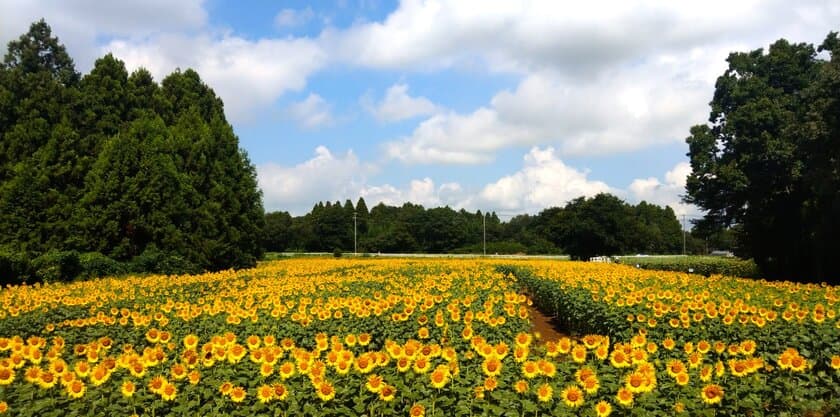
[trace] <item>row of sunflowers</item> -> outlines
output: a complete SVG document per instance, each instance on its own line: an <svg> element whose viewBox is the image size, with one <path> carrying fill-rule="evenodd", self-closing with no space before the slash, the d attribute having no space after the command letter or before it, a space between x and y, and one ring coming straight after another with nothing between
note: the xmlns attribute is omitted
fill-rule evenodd
<svg viewBox="0 0 840 417"><path fill-rule="evenodd" d="M316 416L377 416L702 415L800 415L808 410L828 414L837 408L839 362L833 288L702 277L569 262L424 259L290 259L263 264L254 269L194 275L109 278L77 283L12 287L0 290L0 413L23 416L139 415ZM531 329L532 300L542 310L557 315L568 335L549 340Z"/></svg>

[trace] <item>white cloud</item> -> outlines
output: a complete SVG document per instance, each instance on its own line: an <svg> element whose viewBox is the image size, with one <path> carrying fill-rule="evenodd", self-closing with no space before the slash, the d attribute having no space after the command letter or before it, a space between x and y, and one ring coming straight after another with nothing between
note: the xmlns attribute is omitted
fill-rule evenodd
<svg viewBox="0 0 840 417"><path fill-rule="evenodd" d="M427 178L411 180L407 188L401 189L389 184L374 186L366 186L360 190L360 195L365 198L367 205L372 206L381 203L398 206L408 202L422 205L427 208L446 206L458 208L464 207L467 203L461 185L455 182L442 183L438 187L432 179Z"/></svg>
<svg viewBox="0 0 840 417"><path fill-rule="evenodd" d="M466 114L452 112L436 114L420 123L410 135L384 144L386 156L408 163L457 163L464 164L489 162L500 149L516 146L554 145L562 155L594 155L637 150L651 145L683 141L691 124L705 119L711 86L690 74L680 73L684 64L651 64L641 69L611 72L590 82L583 83L552 73L537 73L525 77L513 91L505 90L496 94L489 104ZM709 55L700 53L695 60L704 60Z"/></svg>
<svg viewBox="0 0 840 417"><path fill-rule="evenodd" d="M207 23L207 13L203 6L204 0L171 1L167 0L128 0L119 2L88 0L65 1L59 0L11 0L0 2L0 50L4 51L8 42L27 32L31 23L43 18L51 26L53 34L66 46L78 69L82 72L86 72L92 67L94 60L101 55L97 43L99 36L116 36L130 38L138 38L165 32L197 30Z"/></svg>
<svg viewBox="0 0 840 417"><path fill-rule="evenodd" d="M670 206L678 217L684 215L693 218L702 215L700 209L694 205L683 203L681 198L685 193L686 178L691 172L691 165L687 162L681 162L676 165L664 175L664 181L654 177L636 179L628 186L628 192L630 200L637 203L641 201L645 201L663 206Z"/></svg>
<svg viewBox="0 0 840 417"><path fill-rule="evenodd" d="M321 96L311 92L307 98L299 102L293 103L287 110L290 117L294 119L299 125L307 129L314 129L320 127L331 125L334 121L330 111L330 106Z"/></svg>
<svg viewBox="0 0 840 417"><path fill-rule="evenodd" d="M276 27L281 28L286 28L299 26L304 24L314 17L314 12L310 7L304 8L306 9L299 10L287 8L280 11L275 17L274 22Z"/></svg>
<svg viewBox="0 0 840 417"><path fill-rule="evenodd" d="M378 103L371 103L368 97L363 98L363 104L371 114L373 114L378 120L386 122L394 122L434 113L438 111L438 107L428 99L424 97L411 97L408 93L408 84L400 83L389 87L383 99Z"/></svg>
<svg viewBox="0 0 840 417"><path fill-rule="evenodd" d="M369 67L395 69L437 69L455 66L524 73L549 69L581 75L593 74L616 63L655 53L678 52L700 44L713 44L737 38L753 44L765 44L781 36L793 39L812 39L811 35L822 36L840 20L840 8L821 0L812 0L793 3L785 0L709 1L703 3L599 0L571 3L543 0L516 2L504 0L405 0L382 22L363 22L344 30L327 30L321 36L342 60Z"/></svg>
<svg viewBox="0 0 840 417"><path fill-rule="evenodd" d="M603 192L617 192L604 183L587 179L588 174L567 165L557 157L554 149L550 147L543 149L534 146L524 157L523 169L503 177L492 183L486 185L478 195L474 204L489 209L499 209L518 212L536 212L547 207L562 206L572 199L583 196L590 197Z"/></svg>
<svg viewBox="0 0 840 417"><path fill-rule="evenodd" d="M344 200L359 195L359 191L366 184L366 177L375 171L374 167L360 162L358 158L351 150L342 155L334 155L327 147L319 146L315 149L315 157L292 167L286 167L271 163L257 165L258 182L263 194L264 205L267 211L284 210L299 215L308 212L317 201L329 201Z"/></svg>
<svg viewBox="0 0 840 417"><path fill-rule="evenodd" d="M325 64L326 56L315 42L306 38L249 40L229 34L214 36L206 34L195 36L163 34L142 40L114 40L104 47L102 52L112 51L116 56L125 61L128 68L146 67L159 80L179 67L195 69L206 83L211 86L224 101L226 114L234 123L249 121L272 105L279 96L288 91L299 91L306 86L307 78Z"/></svg>

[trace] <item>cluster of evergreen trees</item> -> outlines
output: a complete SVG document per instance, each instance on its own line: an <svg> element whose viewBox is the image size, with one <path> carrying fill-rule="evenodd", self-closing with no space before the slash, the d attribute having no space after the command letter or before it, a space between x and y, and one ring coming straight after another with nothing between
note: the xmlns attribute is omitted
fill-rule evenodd
<svg viewBox="0 0 840 417"><path fill-rule="evenodd" d="M587 259L592 256L634 253L679 253L682 249L682 233L680 225L672 209L642 202L637 205L631 205L610 194L600 194L591 198L578 198L561 207L548 208L536 215L519 215L503 223L496 213L468 212L447 207L426 209L419 205L407 203L400 207L379 204L369 210L363 198L354 205L351 201L319 203L306 215L295 217L286 212L266 213L263 243L267 251L306 251L329 252L336 250L350 251L354 249L354 215L356 224L356 249L360 252L482 253L485 230L488 253L528 253L533 254L566 253L577 259Z"/></svg>
<svg viewBox="0 0 840 417"><path fill-rule="evenodd" d="M123 62L109 54L97 60L89 74L81 76L67 52L43 20L32 24L28 33L9 43L0 71L0 277L66 278L92 268L159 271L214 270L252 265L262 254L260 238L264 215L255 172L225 116L222 102L193 70L175 71L158 84L144 68L128 73Z"/></svg>

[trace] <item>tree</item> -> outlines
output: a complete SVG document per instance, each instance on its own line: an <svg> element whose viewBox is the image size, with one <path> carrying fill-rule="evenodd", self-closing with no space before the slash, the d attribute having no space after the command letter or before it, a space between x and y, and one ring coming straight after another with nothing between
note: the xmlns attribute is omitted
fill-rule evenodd
<svg viewBox="0 0 840 417"><path fill-rule="evenodd" d="M687 202L696 204L708 212L696 226L708 232L735 226L739 255L753 258L767 277L789 279L825 279L838 276L840 269L830 258L837 248L831 241L838 229L836 197L838 193L836 106L836 34L830 34L821 48L832 52L832 63L818 59L815 48L809 44L792 44L784 40L775 41L766 53L761 49L745 53L731 53L728 59L729 67L717 81L708 124L693 126L688 140L692 171L687 181Z"/></svg>
<svg viewBox="0 0 840 417"><path fill-rule="evenodd" d="M70 57L43 20L32 24L28 33L10 43L0 71L0 246L37 255L72 250L97 251L126 262L139 256L158 271L177 272L179 268L216 270L254 265L262 252L264 214L254 169L224 115L223 103L193 70L177 71L164 79L162 87L155 83L149 72L141 68L129 76L123 62L109 54L97 60L89 73L80 78ZM158 260L168 264L166 268L153 267Z"/></svg>
<svg viewBox="0 0 840 417"><path fill-rule="evenodd" d="M292 229L293 217L287 212L276 212L266 213L265 218L265 226L263 230L263 237L262 244L266 251L277 252L282 252L292 248Z"/></svg>
<svg viewBox="0 0 840 417"><path fill-rule="evenodd" d="M42 19L37 22L31 24L28 32L20 36L18 40L9 42L3 65L7 69L18 70L24 73L31 74L45 72L64 86L72 86L78 83L80 75L76 70L72 59L66 51L65 47L60 43L57 37L53 37L50 26Z"/></svg>

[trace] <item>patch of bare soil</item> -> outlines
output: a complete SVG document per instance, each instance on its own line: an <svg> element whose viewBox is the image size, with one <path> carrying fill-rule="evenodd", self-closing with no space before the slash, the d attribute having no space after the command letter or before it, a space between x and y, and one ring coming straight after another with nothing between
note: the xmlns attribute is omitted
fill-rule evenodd
<svg viewBox="0 0 840 417"><path fill-rule="evenodd" d="M538 332L541 336L540 342L545 343L549 341L556 341L563 337L569 337L569 335L563 331L558 322L553 317L545 315L545 314L533 306L529 306L530 320L532 324L532 332L536 333Z"/></svg>

